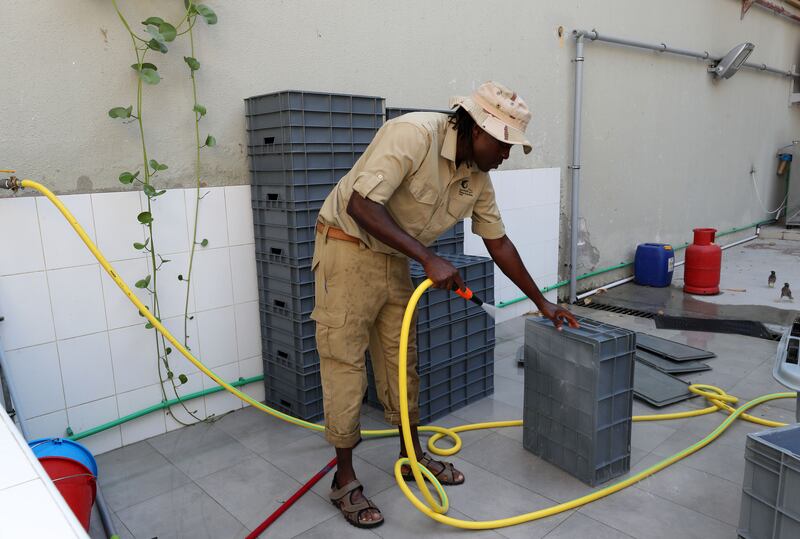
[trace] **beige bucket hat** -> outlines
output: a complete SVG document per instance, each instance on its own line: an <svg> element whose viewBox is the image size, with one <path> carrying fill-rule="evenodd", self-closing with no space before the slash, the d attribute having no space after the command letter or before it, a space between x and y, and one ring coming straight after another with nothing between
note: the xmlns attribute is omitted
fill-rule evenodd
<svg viewBox="0 0 800 539"><path fill-rule="evenodd" d="M526 139L525 131L531 118L531 113L523 99L515 92L501 84L493 81L488 81L482 84L470 97L455 96L450 99L450 109L460 106L465 109L481 128L498 140L511 144L519 144L523 146L524 154L532 152L532 144Z"/></svg>

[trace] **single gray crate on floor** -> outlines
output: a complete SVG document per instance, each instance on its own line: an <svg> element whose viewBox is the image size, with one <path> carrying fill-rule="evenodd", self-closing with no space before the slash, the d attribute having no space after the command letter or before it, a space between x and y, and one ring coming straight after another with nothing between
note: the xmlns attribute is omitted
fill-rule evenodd
<svg viewBox="0 0 800 539"><path fill-rule="evenodd" d="M525 322L525 369L523 445L528 450L593 486L628 472L630 467L634 360L636 342L634 332L585 318L579 318L580 329L572 329L565 325L562 332L557 331L550 320L530 317Z"/></svg>
<svg viewBox="0 0 800 539"><path fill-rule="evenodd" d="M745 451L745 472L742 491L742 499L738 535L747 539L797 539L800 535L800 425L796 424L755 433L748 434Z"/></svg>

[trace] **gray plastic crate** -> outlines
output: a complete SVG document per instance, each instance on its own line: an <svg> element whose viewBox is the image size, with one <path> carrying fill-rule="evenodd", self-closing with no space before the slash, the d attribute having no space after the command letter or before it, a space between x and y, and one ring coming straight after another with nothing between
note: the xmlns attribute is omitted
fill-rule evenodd
<svg viewBox="0 0 800 539"><path fill-rule="evenodd" d="M438 289L429 289L420 299L418 306L418 328L422 329L438 325L437 321L444 319L449 321L461 319L479 315L488 317L480 307L464 299L452 292ZM494 262L489 258L477 256L460 254L454 255L442 254L442 257L451 262L459 271L467 286L484 301L490 304L494 303ZM415 287L427 278L422 265L411 261L410 268L411 279Z"/></svg>
<svg viewBox="0 0 800 539"><path fill-rule="evenodd" d="M525 322L525 371L523 444L525 448L592 486L602 483L629 471L635 347L635 332L585 318L579 318L580 329L565 327L559 333L548 319L530 317Z"/></svg>
<svg viewBox="0 0 800 539"><path fill-rule="evenodd" d="M317 185L309 185L305 184L274 186L253 184L251 188L251 201L254 212L264 210L282 210L286 211L311 210L319 211L327 197L334 188L335 184Z"/></svg>
<svg viewBox="0 0 800 539"><path fill-rule="evenodd" d="M495 332L493 323L487 324L483 315L453 322L433 329L423 330L417 329L417 345L418 365L419 369L433 368L438 365L446 363L457 357L463 356L471 351L486 348L495 344Z"/></svg>
<svg viewBox="0 0 800 539"><path fill-rule="evenodd" d="M294 127L277 127L253 129L248 129L248 146L254 146L276 144L344 144L357 145L370 144L377 132L377 128L343 127L317 127L298 126Z"/></svg>
<svg viewBox="0 0 800 539"><path fill-rule="evenodd" d="M336 169L348 169L352 167L361 155L351 152L331 153L332 152L321 153L264 153L250 156L250 171L261 172L291 170L313 170Z"/></svg>
<svg viewBox="0 0 800 539"><path fill-rule="evenodd" d="M280 127L348 127L377 129L383 124L383 119L379 113L332 112L289 110L281 110L273 112L246 115L246 126L248 131Z"/></svg>
<svg viewBox="0 0 800 539"><path fill-rule="evenodd" d="M322 419L324 415L323 402L322 398L314 400L312 396L318 392L315 390L305 391L296 389L283 385L279 385L269 382L269 378L265 377L265 398L264 402L269 406L293 416L308 421L314 422ZM321 387L319 392L321 395Z"/></svg>
<svg viewBox="0 0 800 539"><path fill-rule="evenodd" d="M261 256L257 254L256 258L257 276L259 284L265 286L284 291L289 294L296 295L302 297L309 295L313 295L314 275L310 268L310 264L302 266L281 264L262 260Z"/></svg>
<svg viewBox="0 0 800 539"><path fill-rule="evenodd" d="M299 319L307 320L314 308L314 285L293 285L286 283L296 290L299 290L300 294L296 294L285 293L286 287L280 287L275 285L281 281L272 280L263 286L259 286L259 298L261 310L273 314L296 320ZM307 291L311 294L302 294Z"/></svg>
<svg viewBox="0 0 800 539"><path fill-rule="evenodd" d="M391 120L405 114L415 112L433 112L447 114L451 114L452 110L440 109L409 108L386 107L385 113L387 121Z"/></svg>
<svg viewBox="0 0 800 539"><path fill-rule="evenodd" d="M287 110L330 112L350 112L382 115L384 108L384 98L373 96L366 96L306 91L286 90L249 97L245 99L246 114L251 115Z"/></svg>
<svg viewBox="0 0 800 539"><path fill-rule="evenodd" d="M247 153L248 157L266 154L301 153L333 153L337 154L342 153L361 154L367 150L368 143L357 144L347 143L313 143L277 144L273 143L254 145L247 145Z"/></svg>
<svg viewBox="0 0 800 539"><path fill-rule="evenodd" d="M261 238L256 235L255 240L256 257L260 260L295 266L299 266L310 265L313 257L314 245L313 236L310 241L301 242L268 238Z"/></svg>
<svg viewBox="0 0 800 539"><path fill-rule="evenodd" d="M320 185L332 187L345 175L349 172L350 168L341 169L296 170L256 171L251 171L252 185L272 185L277 186L300 185Z"/></svg>
<svg viewBox="0 0 800 539"><path fill-rule="evenodd" d="M423 424L463 407L472 402L493 393L494 346L473 350L469 353L444 364L425 369L419 369L420 385L419 401L420 415L420 423ZM371 361L368 360L367 369L368 381L367 402L374 407L382 408L377 393Z"/></svg>
<svg viewBox="0 0 800 539"><path fill-rule="evenodd" d="M745 469L738 535L747 539L795 539L800 537L800 425L797 424L748 434L745 451Z"/></svg>

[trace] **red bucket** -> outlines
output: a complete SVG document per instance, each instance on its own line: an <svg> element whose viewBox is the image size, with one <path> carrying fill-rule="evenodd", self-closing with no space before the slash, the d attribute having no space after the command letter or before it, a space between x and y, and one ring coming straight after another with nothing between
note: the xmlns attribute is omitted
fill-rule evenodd
<svg viewBox="0 0 800 539"><path fill-rule="evenodd" d="M52 480L64 499L79 521L88 532L92 508L96 495L96 478L87 467L75 460L69 458L53 456L39 458L41 464Z"/></svg>

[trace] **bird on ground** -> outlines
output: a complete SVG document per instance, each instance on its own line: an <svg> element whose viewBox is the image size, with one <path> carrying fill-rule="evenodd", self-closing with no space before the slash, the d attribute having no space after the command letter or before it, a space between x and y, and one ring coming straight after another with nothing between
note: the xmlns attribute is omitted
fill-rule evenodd
<svg viewBox="0 0 800 539"><path fill-rule="evenodd" d="M793 300L792 294L790 288L789 283L785 283L781 291L781 301L784 297L788 297L789 300Z"/></svg>
<svg viewBox="0 0 800 539"><path fill-rule="evenodd" d="M772 270L768 278L768 286L772 288L773 286L774 288L777 279L775 270Z"/></svg>

